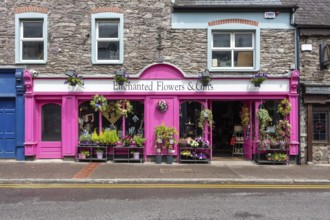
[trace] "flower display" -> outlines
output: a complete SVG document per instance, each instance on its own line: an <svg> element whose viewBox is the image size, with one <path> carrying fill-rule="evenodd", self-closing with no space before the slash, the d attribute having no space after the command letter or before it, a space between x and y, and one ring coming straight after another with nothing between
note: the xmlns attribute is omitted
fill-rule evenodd
<svg viewBox="0 0 330 220"><path fill-rule="evenodd" d="M116 82L120 85L122 85L126 82L128 82L128 73L127 75L126 71L118 70L114 72L115 76L114 78Z"/></svg>
<svg viewBox="0 0 330 220"><path fill-rule="evenodd" d="M261 83L267 79L268 79L268 75L264 73L259 72L253 76L252 77L250 81L257 87L260 86Z"/></svg>
<svg viewBox="0 0 330 220"><path fill-rule="evenodd" d="M162 113L166 112L168 108L168 104L166 100L159 100L156 105L156 108L160 110Z"/></svg>
<svg viewBox="0 0 330 220"><path fill-rule="evenodd" d="M77 70L71 70L66 73L66 74L68 77L66 81L65 80L64 84L67 84L71 86L77 86L75 85L82 86L84 85L84 81L82 76L79 76L77 72L75 71Z"/></svg>
<svg viewBox="0 0 330 220"><path fill-rule="evenodd" d="M132 142L133 140L131 136L130 135L126 135L123 139L122 137L122 142L124 146L129 146Z"/></svg>
<svg viewBox="0 0 330 220"><path fill-rule="evenodd" d="M108 102L106 98L104 96L96 94L93 98L93 99L94 100L90 101L90 105L94 108L95 111L99 111L104 112L107 110L108 106Z"/></svg>
<svg viewBox="0 0 330 220"><path fill-rule="evenodd" d="M207 156L203 153L200 153L196 154L196 159L202 160L206 160L207 158Z"/></svg>
<svg viewBox="0 0 330 220"><path fill-rule="evenodd" d="M192 147L199 147L199 143L196 141L192 139L191 139L189 140L188 140L187 144L191 146Z"/></svg>
<svg viewBox="0 0 330 220"><path fill-rule="evenodd" d="M290 123L286 120L279 120L279 121L276 126L275 133L278 139L285 139L290 138L291 132L291 127Z"/></svg>
<svg viewBox="0 0 330 220"><path fill-rule="evenodd" d="M198 144L199 142L199 146L201 147L208 148L210 145L208 140L206 140L200 136L201 137L197 137L195 140Z"/></svg>
<svg viewBox="0 0 330 220"><path fill-rule="evenodd" d="M213 119L213 115L211 110L207 109L203 109L200 114L198 122L198 126L203 129L204 128L204 124L208 125L212 127L214 123Z"/></svg>
<svg viewBox="0 0 330 220"><path fill-rule="evenodd" d="M205 72L201 73L198 77L198 81L202 83L203 86L207 86L210 82L212 80L211 76L208 72Z"/></svg>
<svg viewBox="0 0 330 220"><path fill-rule="evenodd" d="M250 113L249 109L247 105L243 105L240 113L241 123L243 127L247 127L249 123L250 119Z"/></svg>
<svg viewBox="0 0 330 220"><path fill-rule="evenodd" d="M290 113L292 105L291 107L291 104L288 99L285 99L281 100L281 101L278 106L278 112L284 116L284 117L288 115Z"/></svg>
<svg viewBox="0 0 330 220"><path fill-rule="evenodd" d="M181 156L188 157L192 157L191 151L187 150L183 150L182 152L181 150Z"/></svg>

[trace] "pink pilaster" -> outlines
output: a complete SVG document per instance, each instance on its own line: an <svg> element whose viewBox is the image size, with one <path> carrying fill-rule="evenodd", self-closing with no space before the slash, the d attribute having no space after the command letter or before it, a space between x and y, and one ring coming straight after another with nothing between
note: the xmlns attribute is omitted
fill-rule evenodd
<svg viewBox="0 0 330 220"><path fill-rule="evenodd" d="M75 154L75 147L77 144L78 139L77 138L79 137L78 130L78 108L76 98L75 96L64 96L62 100L62 155L65 156L74 156Z"/></svg>
<svg viewBox="0 0 330 220"><path fill-rule="evenodd" d="M35 102L34 96L32 91L33 89L33 84L32 75L28 70L24 70L24 80L26 89L25 96L25 137L24 144L25 152L25 156L34 156L36 155L37 147L37 142L35 139L35 129L36 129L34 121L35 117L36 117Z"/></svg>
<svg viewBox="0 0 330 220"><path fill-rule="evenodd" d="M296 71L292 71L291 75L290 88L290 93L289 100L292 106L291 111L289 118L291 126L290 150L290 154L293 155L298 155L298 151L299 139L298 140L299 134L299 116L298 107L299 109L298 96L297 90L299 75L299 71L295 70Z"/></svg>

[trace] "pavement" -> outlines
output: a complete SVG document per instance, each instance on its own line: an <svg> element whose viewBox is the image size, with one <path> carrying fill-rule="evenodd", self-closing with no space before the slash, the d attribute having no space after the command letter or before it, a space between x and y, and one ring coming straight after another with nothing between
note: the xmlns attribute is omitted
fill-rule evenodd
<svg viewBox="0 0 330 220"><path fill-rule="evenodd" d="M157 164L153 162L137 163L116 163L109 161L105 163L77 162L71 161L53 160L18 161L4 160L0 160L0 184L13 183L115 183L121 184L138 183L229 183L262 184L323 184L330 185L330 164L324 165L259 165L251 161L213 161L209 164L188 164L174 163L170 165L165 163Z"/></svg>

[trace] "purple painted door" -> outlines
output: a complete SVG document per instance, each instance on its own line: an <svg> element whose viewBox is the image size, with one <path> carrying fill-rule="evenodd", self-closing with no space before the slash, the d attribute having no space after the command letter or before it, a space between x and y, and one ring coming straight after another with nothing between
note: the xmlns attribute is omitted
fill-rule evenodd
<svg viewBox="0 0 330 220"><path fill-rule="evenodd" d="M38 137L37 158L62 158L62 146L61 142L62 138L61 139L62 134L61 121L61 105L58 103L40 103L38 106L38 122L39 128L37 133Z"/></svg>
<svg viewBox="0 0 330 220"><path fill-rule="evenodd" d="M164 98L154 97L150 97L145 101L147 101L146 118L147 125L146 128L147 139L146 152L147 155L154 155L156 154L155 147L155 137L154 133L155 127L162 124L163 123L167 126L174 126L179 131L178 126L179 125L177 112L178 111L177 106L179 105L176 97L168 97ZM161 100L165 100L168 104L168 108L166 112L162 112L158 109L156 107L157 102Z"/></svg>

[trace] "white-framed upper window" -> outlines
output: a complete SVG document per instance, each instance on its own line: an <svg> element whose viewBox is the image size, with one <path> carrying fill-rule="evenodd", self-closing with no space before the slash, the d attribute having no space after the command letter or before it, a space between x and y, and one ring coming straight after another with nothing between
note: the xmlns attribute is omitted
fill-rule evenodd
<svg viewBox="0 0 330 220"><path fill-rule="evenodd" d="M26 63L43 64L47 62L47 15L39 13L23 13L15 15L15 36L16 40L15 45L15 63Z"/></svg>
<svg viewBox="0 0 330 220"><path fill-rule="evenodd" d="M260 67L260 30L257 28L251 28L251 26L240 24L224 24L226 25L213 26L208 28L208 69L211 71L258 71Z"/></svg>
<svg viewBox="0 0 330 220"><path fill-rule="evenodd" d="M122 64L123 62L123 16L122 14L112 13L100 13L92 15L92 62L95 64Z"/></svg>
<svg viewBox="0 0 330 220"><path fill-rule="evenodd" d="M254 64L254 33L250 32L222 32L214 31L212 35L212 68L253 68Z"/></svg>

